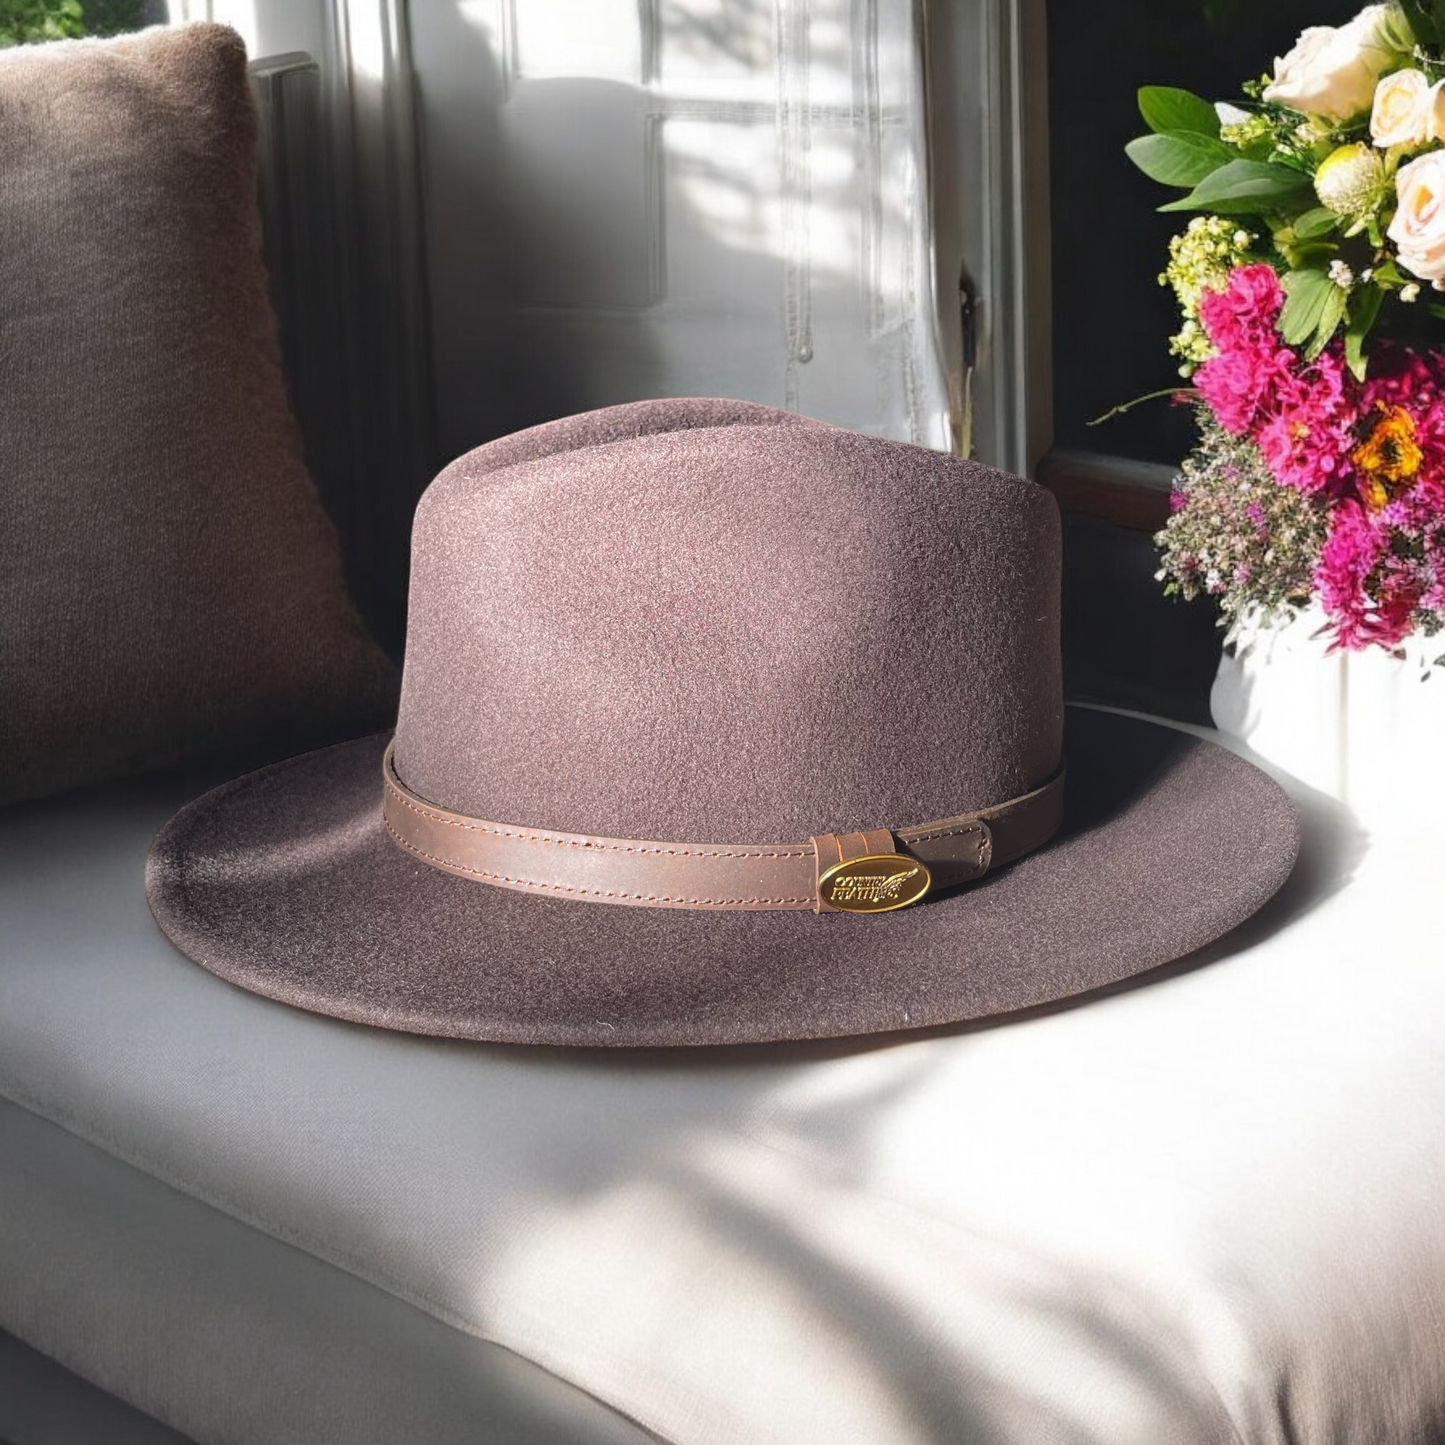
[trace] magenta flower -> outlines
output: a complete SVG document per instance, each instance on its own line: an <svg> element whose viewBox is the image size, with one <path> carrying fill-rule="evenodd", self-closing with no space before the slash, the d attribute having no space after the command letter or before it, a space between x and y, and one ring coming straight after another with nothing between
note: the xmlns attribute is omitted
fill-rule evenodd
<svg viewBox="0 0 1445 1445"><path fill-rule="evenodd" d="M1194 376L1195 385L1226 430L1235 435L1247 435L1264 418L1275 413L1279 391L1292 380L1292 368L1297 359L1293 353L1282 347L1277 350L1273 348L1224 350L1199 367Z"/></svg>
<svg viewBox="0 0 1445 1445"><path fill-rule="evenodd" d="M1382 341L1372 357L1370 373L1359 402L1362 415L1375 414L1393 407L1401 407L1410 413L1414 426L1414 439L1422 453L1417 484L1438 489L1445 484L1445 367L1438 353L1420 353Z"/></svg>
<svg viewBox="0 0 1445 1445"><path fill-rule="evenodd" d="M1208 292L1200 303L1200 319L1217 354L1198 368L1193 381L1225 429L1235 435L1246 435L1264 418L1277 411L1280 391L1289 385L1299 360L1295 353L1283 345L1275 327L1283 302L1283 292L1274 270L1265 264L1235 268L1224 291Z"/></svg>
<svg viewBox="0 0 1445 1445"><path fill-rule="evenodd" d="M1355 501L1339 502L1332 515L1330 533L1322 549L1315 579L1321 602L1336 631L1332 647L1360 648L1373 644L1393 646L1409 633L1411 618L1420 594L1412 579L1389 565L1387 529L1373 525L1367 511Z"/></svg>
<svg viewBox="0 0 1445 1445"><path fill-rule="evenodd" d="M1224 289L1206 293L1198 314L1214 352L1194 373L1195 392L1207 404L1206 441L1183 469L1162 543L1169 590L1217 594L1228 616L1257 603L1268 608L1311 591L1330 619L1334 648L1394 647L1416 629L1445 626L1445 355L1376 341L1363 384L1349 371L1338 339L1310 361L1284 343L1277 328L1285 297L1279 278L1268 264L1235 267Z"/></svg>
<svg viewBox="0 0 1445 1445"><path fill-rule="evenodd" d="M1258 422L1256 439L1277 481L1307 492L1339 493L1347 489L1350 456L1355 447L1353 429L1359 406L1349 393L1353 384L1338 352L1329 351L1296 372L1274 389L1272 414Z"/></svg>
<svg viewBox="0 0 1445 1445"><path fill-rule="evenodd" d="M1259 263L1233 269L1225 290L1206 292L1200 303L1200 318L1211 341L1220 352L1254 349L1271 341L1278 342L1275 326L1284 302L1284 293L1278 277L1272 267Z"/></svg>

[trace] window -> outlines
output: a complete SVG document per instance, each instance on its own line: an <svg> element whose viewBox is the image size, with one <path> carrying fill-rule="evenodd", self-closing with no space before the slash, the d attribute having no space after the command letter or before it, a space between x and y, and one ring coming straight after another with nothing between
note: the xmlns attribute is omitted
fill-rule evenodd
<svg viewBox="0 0 1445 1445"><path fill-rule="evenodd" d="M0 47L88 36L104 36L141 28L167 19L165 0L0 0Z"/></svg>

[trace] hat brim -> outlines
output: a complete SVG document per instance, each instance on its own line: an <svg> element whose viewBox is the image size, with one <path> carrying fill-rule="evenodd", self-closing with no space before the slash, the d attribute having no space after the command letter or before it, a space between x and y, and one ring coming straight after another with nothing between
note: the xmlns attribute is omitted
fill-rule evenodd
<svg viewBox="0 0 1445 1445"><path fill-rule="evenodd" d="M434 870L397 847L382 827L380 774L385 735L296 757L226 784L188 805L158 834L147 865L147 893L156 921L182 952L232 983L307 1010L394 1030L498 1042L602 1046L710 1045L840 1036L937 1025L1010 1012L1100 988L1174 960L1220 937L1259 908L1288 877L1299 845L1296 814L1283 790L1259 770L1196 736L1121 715L1070 708L1066 738L1069 774L1064 828L1046 847L968 887L886 915L655 910L549 899L479 884Z"/></svg>

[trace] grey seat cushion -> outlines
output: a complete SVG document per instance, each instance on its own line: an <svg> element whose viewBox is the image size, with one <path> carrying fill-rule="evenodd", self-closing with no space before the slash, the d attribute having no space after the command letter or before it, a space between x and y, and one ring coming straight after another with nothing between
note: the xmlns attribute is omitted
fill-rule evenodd
<svg viewBox="0 0 1445 1445"><path fill-rule="evenodd" d="M1361 854L1338 812L1300 792L1306 844L1298 875L1250 926L1210 953L1108 996L1003 1024L863 1043L607 1055L423 1040L311 1016L230 987L169 948L147 913L140 880L150 836L201 779L58 799L0 814L0 1069L0 1326L199 1441L626 1440L655 1435L684 1445L794 1445L799 1439L1125 1445L1293 1440L1300 1445L1426 1445L1444 1413L1445 1187L1445 976L1427 906L1445 837L1380 838Z"/></svg>
<svg viewBox="0 0 1445 1445"><path fill-rule="evenodd" d="M10 1445L65 1445L81 1440L148 1445L252 1441L278 1445L393 1445L399 1441L464 1445L633 1445L650 1437L599 1403L500 1346L474 1338L262 1231L241 1224L14 1104L0 1103L0 1289L7 1324L106 1389L183 1429L184 1436L119 1414L102 1400L75 1401L65 1391L63 1416L41 1395L27 1405L24 1391L0 1392L0 1430Z"/></svg>
<svg viewBox="0 0 1445 1445"><path fill-rule="evenodd" d="M139 882L149 838L175 805L204 783L171 780L0 812L0 1176L0 1327L202 1445L245 1441L279 1445L394 1445L401 1441L464 1445L629 1445L652 1438L612 1410L525 1359L404 1299L295 1244L295 1228L263 1206L247 1219L248 1177L278 1176L304 1160L329 1086L310 1069L337 1065L292 1036L272 1040L289 1057L281 1094L266 1100L264 1045L247 1082L248 1027L318 1022L268 1006L248 1019L250 997L210 979L174 953L150 921ZM0 1435L56 1426L40 1396L30 1407L18 1393L0 1404ZM246 1150L254 1126L301 1129L269 1164ZM367 1216L367 1194L391 1171L379 1158L373 1180L361 1154L355 1192L341 1209ZM211 1160L218 1208L194 1196L199 1179L185 1157L192 1151ZM441 1185L422 1170L400 1186L420 1194ZM343 1047L375 1043L363 1030L341 1030ZM337 1182L323 1163L312 1178L323 1191ZM359 1258L361 1275L385 1265ZM97 1401L77 1417L92 1424Z"/></svg>

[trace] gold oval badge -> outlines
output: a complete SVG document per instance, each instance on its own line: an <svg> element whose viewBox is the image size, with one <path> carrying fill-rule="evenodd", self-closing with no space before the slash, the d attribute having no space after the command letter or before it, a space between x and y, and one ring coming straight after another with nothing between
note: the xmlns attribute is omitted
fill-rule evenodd
<svg viewBox="0 0 1445 1445"><path fill-rule="evenodd" d="M828 870L818 881L821 901L835 909L858 913L877 913L896 910L919 900L928 891L932 877L927 867L916 859L896 854L868 855L843 862Z"/></svg>

